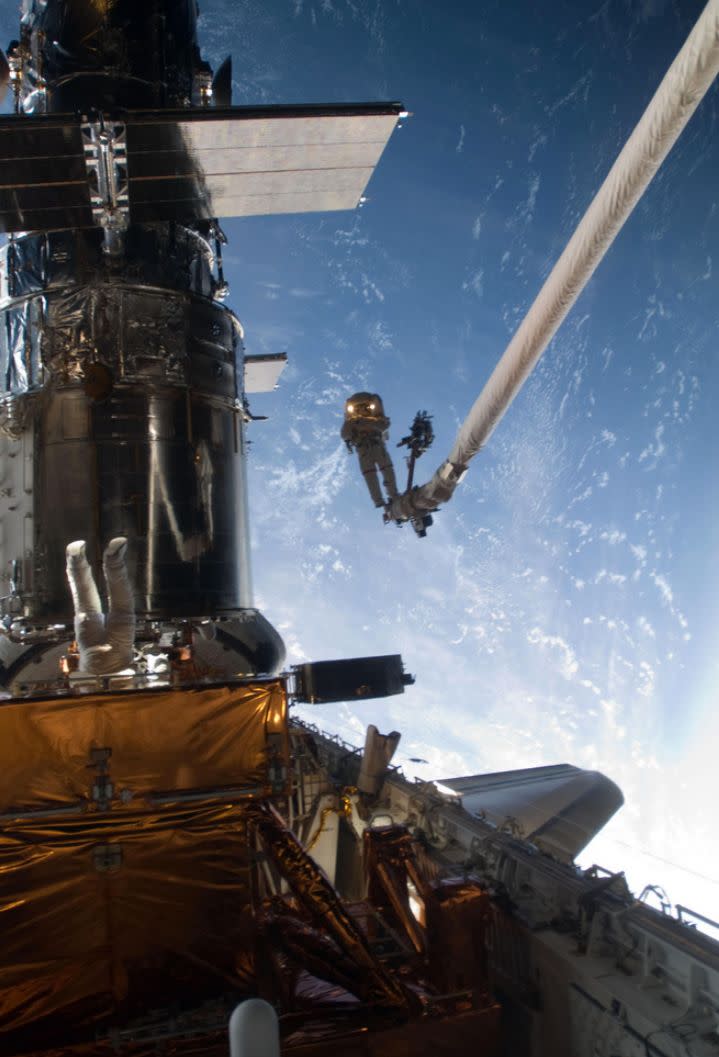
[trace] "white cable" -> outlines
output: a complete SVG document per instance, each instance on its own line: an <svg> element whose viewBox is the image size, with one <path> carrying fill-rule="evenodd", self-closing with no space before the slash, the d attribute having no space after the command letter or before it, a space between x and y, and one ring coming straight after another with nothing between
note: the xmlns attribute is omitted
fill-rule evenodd
<svg viewBox="0 0 719 1057"><path fill-rule="evenodd" d="M539 293L461 427L448 458L429 482L392 503L392 514L401 518L425 511L450 498L471 459L482 448L542 354L719 72L719 0L710 0L690 34Z"/></svg>

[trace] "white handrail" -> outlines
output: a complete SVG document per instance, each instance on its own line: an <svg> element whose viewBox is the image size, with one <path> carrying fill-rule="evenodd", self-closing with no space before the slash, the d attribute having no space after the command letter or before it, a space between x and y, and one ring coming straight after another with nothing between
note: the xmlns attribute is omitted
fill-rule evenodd
<svg viewBox="0 0 719 1057"><path fill-rule="evenodd" d="M719 72L719 0L709 0L698 20L536 298L461 427L447 459L428 482L391 502L391 517L401 520L425 513L450 499L470 460L480 451L539 359Z"/></svg>

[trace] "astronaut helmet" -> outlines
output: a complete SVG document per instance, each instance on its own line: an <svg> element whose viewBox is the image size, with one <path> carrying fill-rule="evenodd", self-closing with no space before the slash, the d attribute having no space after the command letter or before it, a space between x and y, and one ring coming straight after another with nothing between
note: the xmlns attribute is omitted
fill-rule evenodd
<svg viewBox="0 0 719 1057"><path fill-rule="evenodd" d="M345 420L360 419L385 418L385 413L381 397L377 393L359 392L349 397L345 403Z"/></svg>

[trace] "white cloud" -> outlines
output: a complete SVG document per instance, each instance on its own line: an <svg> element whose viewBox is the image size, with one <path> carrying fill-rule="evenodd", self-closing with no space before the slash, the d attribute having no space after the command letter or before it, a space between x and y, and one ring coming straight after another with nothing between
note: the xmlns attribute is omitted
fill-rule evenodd
<svg viewBox="0 0 719 1057"><path fill-rule="evenodd" d="M557 669L566 681L572 679L577 673L579 666L573 650L560 636L544 634L539 627L534 627L527 634L527 641L533 645L537 645L541 648L553 651L558 654Z"/></svg>
<svg viewBox="0 0 719 1057"><path fill-rule="evenodd" d="M659 590L663 600L667 605L672 606L674 596L671 588L668 582L664 576L655 572L651 572L650 576L653 581Z"/></svg>
<svg viewBox="0 0 719 1057"><path fill-rule="evenodd" d="M474 271L462 284L462 290L466 292L472 291L480 299L483 294L483 283L484 269L481 268Z"/></svg>
<svg viewBox="0 0 719 1057"><path fill-rule="evenodd" d="M663 439L665 428L664 423L659 423L654 432L654 441L649 443L641 452L637 460L641 463L651 457L656 460L662 457L667 449Z"/></svg>

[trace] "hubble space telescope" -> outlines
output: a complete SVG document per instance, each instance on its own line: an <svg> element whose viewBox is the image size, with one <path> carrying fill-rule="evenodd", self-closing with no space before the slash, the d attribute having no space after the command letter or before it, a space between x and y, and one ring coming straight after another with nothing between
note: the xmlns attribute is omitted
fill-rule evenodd
<svg viewBox="0 0 719 1057"><path fill-rule="evenodd" d="M17 112L1 119L0 229L6 233L0 294L0 571L4 635L0 637L0 673L5 684L52 679L72 637L64 548L73 541L85 540L89 564L98 568L104 547L113 538L127 538L130 580L135 590L138 649L151 652L160 641L191 646L205 670L226 676L278 671L284 654L279 635L253 604L249 554L246 473L247 394L273 388L285 357L245 355L241 322L223 302L227 292L221 257L224 236L217 218L355 208L403 108L398 104L232 108L230 59L214 75L197 47L195 0L51 0L25 0L19 39L8 48L7 73Z"/></svg>
<svg viewBox="0 0 719 1057"><path fill-rule="evenodd" d="M387 993L395 991L332 889L275 810L293 790L287 711L290 699L317 703L401 693L409 681L399 656L307 663L281 674L284 650L280 635L254 606L249 555L245 434L249 393L273 390L285 356L247 356L239 318L223 303L228 291L222 270L223 217L355 208L403 108L398 104L232 108L230 60L213 73L197 46L195 0L24 0L19 38L8 47L4 76L16 112L0 118L0 228L7 236L0 267L0 900L4 913L0 965L0 1050L3 1054L148 1053L172 1039L177 1053L225 1032L237 996L256 993L263 970L253 955L268 868L257 873L260 844L277 860L277 870L353 948ZM101 561L109 598L104 614L96 582Z"/></svg>

